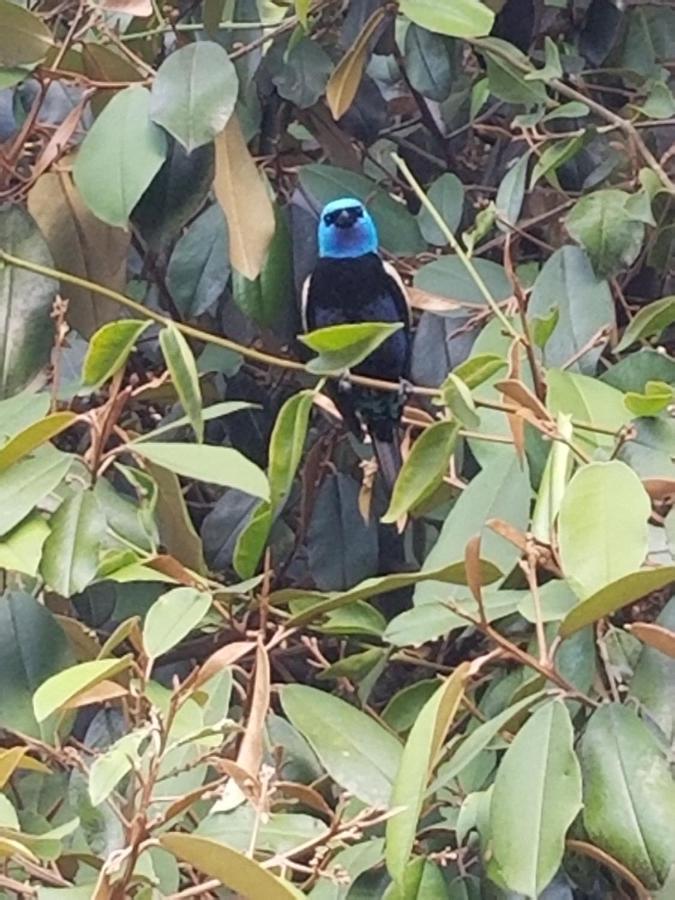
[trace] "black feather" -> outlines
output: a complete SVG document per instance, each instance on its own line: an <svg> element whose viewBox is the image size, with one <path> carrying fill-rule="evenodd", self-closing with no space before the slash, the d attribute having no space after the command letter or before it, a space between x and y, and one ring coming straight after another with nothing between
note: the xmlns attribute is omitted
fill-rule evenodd
<svg viewBox="0 0 675 900"><path fill-rule="evenodd" d="M411 337L408 305L399 284L386 270L378 255L370 253L359 257L346 259L323 258L319 260L310 280L306 300L305 319L308 330L339 324L370 322L402 323L404 327L387 339L353 370L356 374L397 382L408 377L411 346ZM354 384L331 386L330 392L348 427L359 437L363 438L363 425L370 433L383 476L388 486L392 486L401 464L398 436L398 427L403 407L403 394L373 389Z"/></svg>

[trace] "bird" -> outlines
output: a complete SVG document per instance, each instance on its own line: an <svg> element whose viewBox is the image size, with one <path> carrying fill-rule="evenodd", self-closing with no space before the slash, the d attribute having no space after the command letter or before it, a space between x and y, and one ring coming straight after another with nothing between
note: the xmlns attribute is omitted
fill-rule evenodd
<svg viewBox="0 0 675 900"><path fill-rule="evenodd" d="M378 233L374 220L364 204L355 197L344 197L327 203L322 210L318 224L318 259L313 270L304 282L302 294L302 325L305 332L340 324L372 322L400 323L402 327L390 336L352 370L356 374L399 383L400 391L384 391L356 384L344 379L329 387L330 393L346 425L358 439L364 440L364 432L369 435L379 470L390 494L402 464L399 437L399 425L405 400L412 344L411 313L405 287L395 268L380 257Z"/></svg>

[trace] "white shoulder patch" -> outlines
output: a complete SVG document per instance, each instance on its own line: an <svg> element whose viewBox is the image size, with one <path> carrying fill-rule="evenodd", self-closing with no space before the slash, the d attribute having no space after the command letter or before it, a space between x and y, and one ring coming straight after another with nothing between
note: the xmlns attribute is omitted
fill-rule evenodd
<svg viewBox="0 0 675 900"><path fill-rule="evenodd" d="M307 319L307 308L309 293L311 279L311 275L308 275L303 283L301 294L301 320L303 331L307 332L309 331Z"/></svg>

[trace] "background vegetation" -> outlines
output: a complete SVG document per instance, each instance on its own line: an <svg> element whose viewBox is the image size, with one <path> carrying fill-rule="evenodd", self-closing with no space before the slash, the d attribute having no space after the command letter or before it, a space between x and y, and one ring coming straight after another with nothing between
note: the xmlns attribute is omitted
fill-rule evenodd
<svg viewBox="0 0 675 900"><path fill-rule="evenodd" d="M592 0L400 0L260 2L253 0L0 0L0 538L0 894L44 899L217 897L421 900L675 897L675 600L673 363L675 11L670 4ZM379 226L383 251L409 284L416 321L412 395L405 414L405 465L391 498L384 497L366 448L345 435L321 386L384 338L382 326L298 340L297 288L314 264L316 215L323 202L348 194L366 200Z"/></svg>

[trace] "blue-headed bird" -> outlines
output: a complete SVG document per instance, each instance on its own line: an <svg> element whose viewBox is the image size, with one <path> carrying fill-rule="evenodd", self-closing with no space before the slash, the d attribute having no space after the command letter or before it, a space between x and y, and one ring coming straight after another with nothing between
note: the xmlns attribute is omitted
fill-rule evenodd
<svg viewBox="0 0 675 900"><path fill-rule="evenodd" d="M402 414L405 393L403 387L409 368L411 345L411 318L405 288L396 270L379 256L377 228L364 204L354 198L343 198L328 203L322 211L318 225L319 260L304 284L302 302L302 319L305 332L337 324L372 322L401 323L403 327L388 338L352 371L357 374L401 384L401 391L383 391L344 381L331 388L331 395L346 424L357 437L363 439L364 429L370 436L380 472L389 488L393 486L401 465L398 425Z"/></svg>

